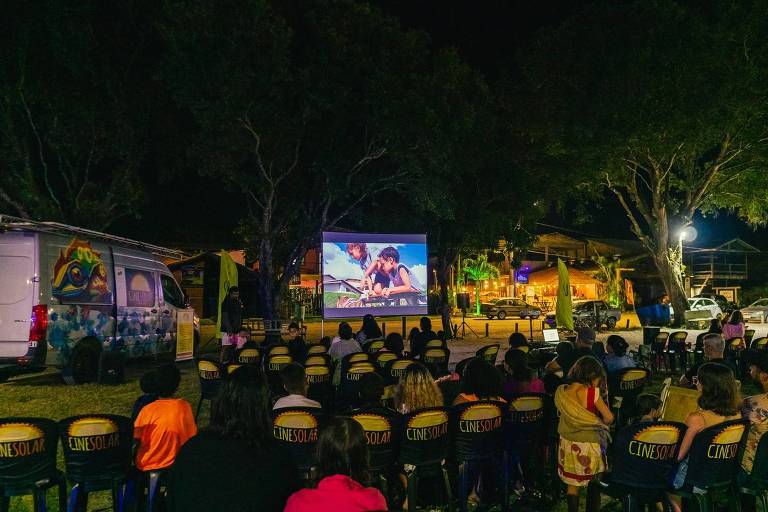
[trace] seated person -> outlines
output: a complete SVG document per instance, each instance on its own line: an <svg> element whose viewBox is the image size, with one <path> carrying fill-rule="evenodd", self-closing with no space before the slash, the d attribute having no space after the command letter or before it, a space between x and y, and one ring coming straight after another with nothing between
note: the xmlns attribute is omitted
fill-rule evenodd
<svg viewBox="0 0 768 512"><path fill-rule="evenodd" d="M530 348L528 341L525 335L519 332L515 332L510 335L508 339L509 349L514 349L522 351L527 353Z"/></svg>
<svg viewBox="0 0 768 512"><path fill-rule="evenodd" d="M607 341L607 354L603 362L609 377L616 374L621 370L627 368L635 367L637 363L627 354L628 344L623 337L616 335L610 335Z"/></svg>
<svg viewBox="0 0 768 512"><path fill-rule="evenodd" d="M352 412L364 410L368 412L373 412L385 415L393 415L397 413L393 410L384 406L382 400L385 388L385 380L377 373L371 372L362 375L359 384L357 406Z"/></svg>
<svg viewBox="0 0 768 512"><path fill-rule="evenodd" d="M280 372L281 379L284 387L288 395L278 399L274 405L273 410L289 407L303 407L322 408L321 404L314 400L307 398L307 394L309 387L304 368L301 364L294 362L284 367Z"/></svg>
<svg viewBox="0 0 768 512"><path fill-rule="evenodd" d="M582 327L577 330L577 336L575 346L572 350L565 350L562 356L558 349L558 356L544 367L547 373L558 375L566 378L570 370L577 360L585 356L593 356L592 347L595 340L595 334L592 328L586 327Z"/></svg>
<svg viewBox="0 0 768 512"><path fill-rule="evenodd" d="M504 360L504 366L506 377L506 381L503 387L503 395L508 398L512 395L530 392L541 393L545 393L545 387L543 381L534 375L533 370L528 365L528 354L519 350L511 349L506 352Z"/></svg>
<svg viewBox="0 0 768 512"><path fill-rule="evenodd" d="M369 459L367 442L364 430L360 424L350 418L334 417L321 432L317 443L316 456L318 463L318 482L316 487L298 491L289 498L284 512L322 511L380 511L389 510L384 496L376 489L370 486Z"/></svg>
<svg viewBox="0 0 768 512"><path fill-rule="evenodd" d="M421 330L414 335L413 339L411 339L410 354L411 357L419 357L426 347L427 342L438 338L437 334L432 329L431 321L427 316L420 318L420 324Z"/></svg>
<svg viewBox="0 0 768 512"><path fill-rule="evenodd" d="M404 349L404 344L402 336L398 333L391 333L386 336L384 343L384 347L383 350L396 354L398 358L402 357Z"/></svg>
<svg viewBox="0 0 768 512"><path fill-rule="evenodd" d="M706 362L720 363L728 367L736 376L737 370L732 363L724 358L725 342L721 334L709 333L704 336L702 340L704 355L704 359L701 363L695 364L680 378L679 385L686 387L695 387L694 377L698 374L699 368Z"/></svg>
<svg viewBox="0 0 768 512"><path fill-rule="evenodd" d="M461 384L461 391L453 402L453 405L483 400L506 401L502 395L502 377L499 371L490 363L482 358L476 357L468 362L464 370L463 377Z"/></svg>
<svg viewBox="0 0 768 512"><path fill-rule="evenodd" d="M181 378L178 368L171 362L157 369L157 383L158 399L142 408L134 424L134 436L137 446L135 464L137 469L145 472L167 468L172 465L179 450L187 440L196 435L197 429L190 404L185 400L173 397L178 388Z"/></svg>
<svg viewBox="0 0 768 512"><path fill-rule="evenodd" d="M383 337L382 332L374 316L370 314L367 314L363 317L361 330L357 332L355 338L361 345L368 341L375 339L379 339Z"/></svg>
<svg viewBox="0 0 768 512"><path fill-rule="evenodd" d="M308 350L304 338L301 334L300 328L297 322L290 322L288 329L290 338L287 345L293 360L302 362L306 359L307 351Z"/></svg>
<svg viewBox="0 0 768 512"><path fill-rule="evenodd" d="M333 378L333 383L336 387L340 384L341 376L341 360L347 355L362 352L362 348L358 342L353 338L353 332L351 326L346 322L339 323L338 336L334 339L328 352L335 367Z"/></svg>
<svg viewBox="0 0 768 512"><path fill-rule="evenodd" d="M762 393L748 397L744 400L742 411L744 417L749 419L751 424L744 450L744 454L741 463L741 473L738 479L743 482L752 471L757 447L762 437L768 430L768 351L762 350L751 350L747 355L747 362L749 366L749 374L752 380L759 386ZM754 496L746 508L742 510L754 509Z"/></svg>
<svg viewBox="0 0 768 512"><path fill-rule="evenodd" d="M158 390L158 376L156 370L151 370L143 374L140 380L140 387L143 393L134 403L133 409L131 417L134 422L143 408L145 406L155 401L159 397Z"/></svg>
<svg viewBox="0 0 768 512"><path fill-rule="evenodd" d="M638 415L636 422L658 421L661 417L662 411L662 400L656 395L648 393L643 393L637 396L636 405Z"/></svg>

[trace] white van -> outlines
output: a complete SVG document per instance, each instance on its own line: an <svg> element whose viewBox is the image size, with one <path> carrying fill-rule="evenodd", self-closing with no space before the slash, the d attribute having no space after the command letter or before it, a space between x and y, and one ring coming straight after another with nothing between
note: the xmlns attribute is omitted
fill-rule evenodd
<svg viewBox="0 0 768 512"><path fill-rule="evenodd" d="M0 380L13 374L53 365L64 369L78 383L96 380L102 353L120 352L130 358L174 352L176 345L177 311L189 309L183 293L160 256L182 256L180 252L57 223L28 221L0 215Z"/></svg>

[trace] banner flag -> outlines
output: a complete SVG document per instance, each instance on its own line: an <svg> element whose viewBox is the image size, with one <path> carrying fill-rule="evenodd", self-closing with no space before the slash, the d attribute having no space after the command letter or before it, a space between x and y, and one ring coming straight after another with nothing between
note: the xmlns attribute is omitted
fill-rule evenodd
<svg viewBox="0 0 768 512"><path fill-rule="evenodd" d="M223 249L220 253L220 265L219 288L217 312L216 336L219 340L221 337L221 306L229 291L230 287L238 285L238 273L236 265L230 255Z"/></svg>
<svg viewBox="0 0 768 512"><path fill-rule="evenodd" d="M556 323L558 327L573 330L574 328L573 316L572 297L569 276L567 268L563 261L558 258L558 291L556 309Z"/></svg>

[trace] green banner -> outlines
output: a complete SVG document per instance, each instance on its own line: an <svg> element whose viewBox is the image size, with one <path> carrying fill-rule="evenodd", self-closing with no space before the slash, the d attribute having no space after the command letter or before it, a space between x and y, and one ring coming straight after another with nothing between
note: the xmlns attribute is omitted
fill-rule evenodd
<svg viewBox="0 0 768 512"><path fill-rule="evenodd" d="M225 250L220 251L220 266L219 287L216 330L216 337L221 339L221 306L228 293L230 286L238 286L238 273L236 265L232 258Z"/></svg>
<svg viewBox="0 0 768 512"><path fill-rule="evenodd" d="M568 271L566 266L562 260L558 258L558 291L556 307L556 323L559 328L565 328L570 330L574 330L573 316L572 297Z"/></svg>

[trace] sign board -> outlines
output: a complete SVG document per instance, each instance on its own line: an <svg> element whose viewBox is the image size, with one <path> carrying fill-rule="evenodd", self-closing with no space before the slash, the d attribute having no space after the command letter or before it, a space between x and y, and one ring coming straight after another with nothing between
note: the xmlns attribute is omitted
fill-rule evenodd
<svg viewBox="0 0 768 512"><path fill-rule="evenodd" d="M528 284L529 280L529 274L521 271L516 271L515 274L515 281L520 284Z"/></svg>
<svg viewBox="0 0 768 512"><path fill-rule="evenodd" d="M179 310L177 314L176 361L190 360L193 359L194 343L194 329L193 322L194 310L189 309L185 310Z"/></svg>

